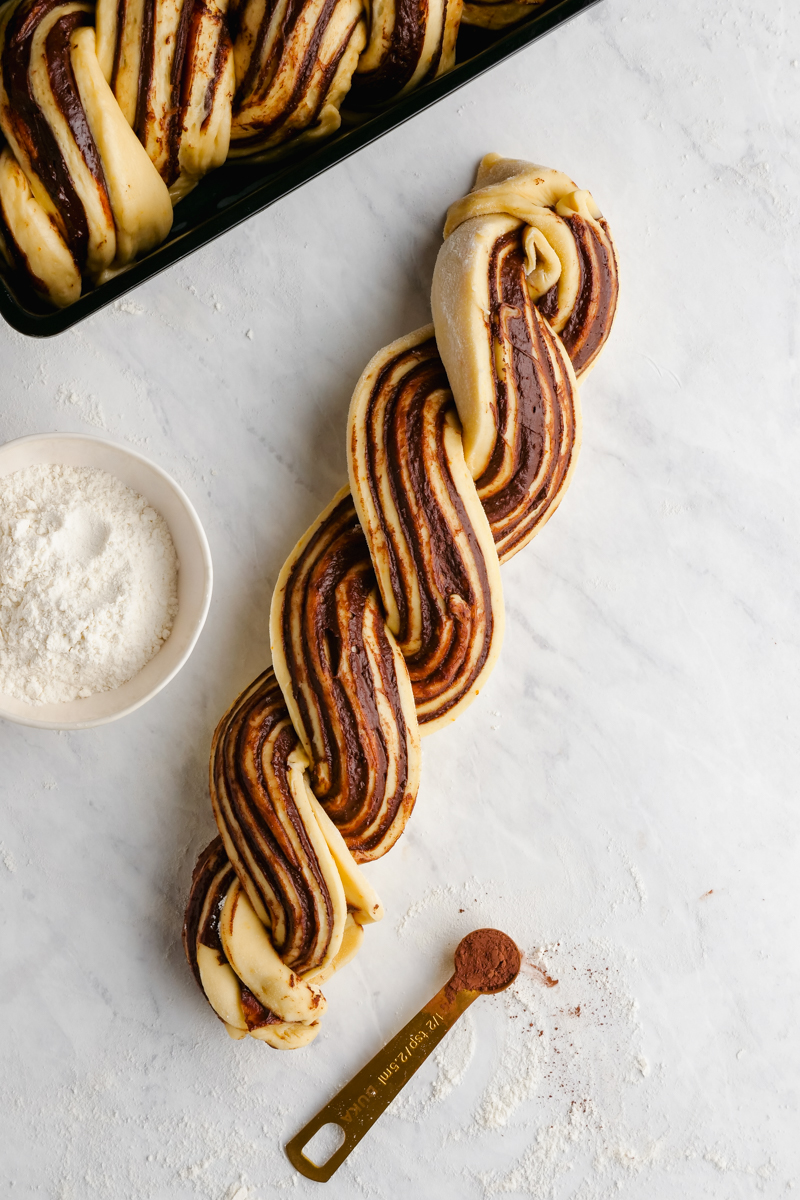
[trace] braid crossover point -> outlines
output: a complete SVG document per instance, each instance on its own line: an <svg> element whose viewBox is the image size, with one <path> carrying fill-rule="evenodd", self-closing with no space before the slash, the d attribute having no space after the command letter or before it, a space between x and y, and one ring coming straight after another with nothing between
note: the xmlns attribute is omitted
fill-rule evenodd
<svg viewBox="0 0 800 1200"><path fill-rule="evenodd" d="M349 481L297 544L279 575L270 612L273 665L240 696L219 724L212 745L210 786L219 835L202 853L194 872L184 927L185 950L198 984L234 1039L250 1035L280 1049L305 1045L316 1036L326 1003L319 986L358 952L365 925L382 918L381 904L360 866L385 854L399 838L413 810L420 776L420 738L453 721L476 697L500 653L504 623L500 565L521 549L553 514L571 478L580 442L580 414L576 378L586 374L603 348L614 318L618 289L616 257L608 228L591 196L559 172L491 155L482 161L473 190L450 208L432 283L433 325L401 338L373 357L354 390L347 426Z"/></svg>

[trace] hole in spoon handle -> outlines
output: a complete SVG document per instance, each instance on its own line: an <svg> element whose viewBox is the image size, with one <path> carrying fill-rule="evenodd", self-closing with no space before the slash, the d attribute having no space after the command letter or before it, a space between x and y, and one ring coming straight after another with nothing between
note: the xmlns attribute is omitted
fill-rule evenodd
<svg viewBox="0 0 800 1200"><path fill-rule="evenodd" d="M306 1177L319 1182L327 1182L395 1097L439 1043L458 1018L479 995L474 991L460 991L448 997L446 985L286 1146L287 1156L298 1171ZM303 1150L320 1128L329 1123L339 1125L346 1139L324 1164L318 1166L303 1154Z"/></svg>

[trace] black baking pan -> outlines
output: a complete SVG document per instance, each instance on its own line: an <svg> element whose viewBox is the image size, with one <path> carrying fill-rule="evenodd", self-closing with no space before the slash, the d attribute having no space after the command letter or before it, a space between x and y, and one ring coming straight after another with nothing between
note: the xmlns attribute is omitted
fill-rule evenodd
<svg viewBox="0 0 800 1200"><path fill-rule="evenodd" d="M70 307L56 311L37 296L24 280L5 270L0 278L0 311L7 322L18 331L33 337L48 337L66 330L135 287L346 158L579 13L593 6L600 0L551 0L510 30L495 32L462 25L458 38L456 66L451 72L376 112L355 115L342 106L342 126L337 134L322 144L303 147L272 162L256 164L229 162L209 175L176 207L174 222L168 239L144 258L113 279L86 293Z"/></svg>

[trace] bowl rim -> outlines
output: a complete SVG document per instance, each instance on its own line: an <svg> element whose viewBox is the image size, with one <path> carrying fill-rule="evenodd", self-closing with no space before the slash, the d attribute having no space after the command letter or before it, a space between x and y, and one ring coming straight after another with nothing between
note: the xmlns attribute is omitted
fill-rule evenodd
<svg viewBox="0 0 800 1200"><path fill-rule="evenodd" d="M55 439L64 441L87 442L111 448L141 463L162 478L177 496L187 515L197 539L203 568L203 594L199 618L183 652L170 671L146 694L118 711L105 715L78 721L43 720L8 712L3 706L3 693L0 691L0 719L28 727L61 731L76 731L108 724L128 715L141 707L167 686L183 667L193 651L206 622L213 590L213 564L207 536L192 502L182 487L165 469L142 454L119 442L93 434L55 431L25 435L0 443L0 453L9 447ZM36 707L31 705L31 714L35 713Z"/></svg>

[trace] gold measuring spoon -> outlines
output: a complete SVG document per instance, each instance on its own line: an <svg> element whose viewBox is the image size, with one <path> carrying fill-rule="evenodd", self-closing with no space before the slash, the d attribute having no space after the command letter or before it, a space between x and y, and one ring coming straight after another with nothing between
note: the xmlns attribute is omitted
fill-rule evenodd
<svg viewBox="0 0 800 1200"><path fill-rule="evenodd" d="M328 1181L403 1087L437 1046L457 1020L481 994L496 994L508 988L517 977L521 963L520 950L508 935L493 929L478 929L462 939L455 952L455 972L448 982L421 1010L286 1146L286 1153L297 1170L306 1177L319 1182ZM303 1154L303 1149L319 1130L329 1124L337 1124L344 1134L344 1141L323 1165L317 1165Z"/></svg>

